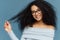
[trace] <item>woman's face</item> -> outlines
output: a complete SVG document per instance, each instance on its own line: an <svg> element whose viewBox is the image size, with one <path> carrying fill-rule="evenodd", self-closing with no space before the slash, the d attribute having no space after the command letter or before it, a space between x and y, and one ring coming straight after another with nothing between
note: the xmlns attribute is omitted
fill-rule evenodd
<svg viewBox="0 0 60 40"><path fill-rule="evenodd" d="M42 13L40 9L35 5L34 4L31 8L32 14L34 19L38 21L42 20Z"/></svg>

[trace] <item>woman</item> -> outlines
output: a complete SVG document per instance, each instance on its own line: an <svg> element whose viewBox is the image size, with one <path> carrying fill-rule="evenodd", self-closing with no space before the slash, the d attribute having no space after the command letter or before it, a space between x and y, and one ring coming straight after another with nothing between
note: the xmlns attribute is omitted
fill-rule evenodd
<svg viewBox="0 0 60 40"><path fill-rule="evenodd" d="M56 27L56 15L54 10L51 4L43 0L35 0L29 4L24 10L17 15L10 19L11 20L9 21L14 20L18 22L20 26L21 23L21 28L20 28L23 32L22 37L21 35L21 40L53 40L54 38L54 34ZM5 29L8 33L12 40L19 40L15 35L13 31L12 30L11 25L8 20L7 22L6 20L4 27ZM15 19L16 19L17 20L15 20Z"/></svg>

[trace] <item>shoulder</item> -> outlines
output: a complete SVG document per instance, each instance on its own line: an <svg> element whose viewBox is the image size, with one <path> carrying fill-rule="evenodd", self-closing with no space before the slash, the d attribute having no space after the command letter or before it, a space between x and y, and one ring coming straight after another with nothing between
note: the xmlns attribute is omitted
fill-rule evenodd
<svg viewBox="0 0 60 40"><path fill-rule="evenodd" d="M51 29L55 29L55 27L51 25L48 25L48 28Z"/></svg>

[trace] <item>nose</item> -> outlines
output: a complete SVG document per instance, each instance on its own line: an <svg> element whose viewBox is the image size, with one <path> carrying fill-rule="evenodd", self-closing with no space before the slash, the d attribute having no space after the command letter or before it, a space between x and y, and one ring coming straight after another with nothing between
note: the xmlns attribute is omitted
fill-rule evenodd
<svg viewBox="0 0 60 40"><path fill-rule="evenodd" d="M38 10L35 14L36 16L40 14L40 12Z"/></svg>

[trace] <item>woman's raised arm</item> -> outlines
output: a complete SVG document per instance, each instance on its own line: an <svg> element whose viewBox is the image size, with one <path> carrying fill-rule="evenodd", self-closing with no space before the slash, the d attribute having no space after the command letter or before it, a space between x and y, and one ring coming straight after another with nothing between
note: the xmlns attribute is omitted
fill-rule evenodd
<svg viewBox="0 0 60 40"><path fill-rule="evenodd" d="M11 39L12 40L19 40L16 36L12 30L11 25L7 20L4 25L4 28L6 32L7 32Z"/></svg>

